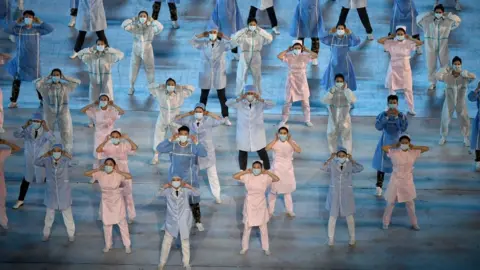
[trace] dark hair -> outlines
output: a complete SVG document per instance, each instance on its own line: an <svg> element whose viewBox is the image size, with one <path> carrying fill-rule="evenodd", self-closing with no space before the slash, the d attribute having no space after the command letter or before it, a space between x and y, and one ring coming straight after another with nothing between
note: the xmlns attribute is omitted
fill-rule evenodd
<svg viewBox="0 0 480 270"><path fill-rule="evenodd" d="M335 28L338 28L338 26L344 26L342 27L347 28L345 23L338 23Z"/></svg>
<svg viewBox="0 0 480 270"><path fill-rule="evenodd" d="M26 10L23 12L23 16L27 15L31 15L31 16L35 17L35 13L31 10Z"/></svg>
<svg viewBox="0 0 480 270"><path fill-rule="evenodd" d="M438 9L442 10L442 12L445 12L445 9L443 5L441 4L439 4L434 7L434 11L436 11Z"/></svg>
<svg viewBox="0 0 480 270"><path fill-rule="evenodd" d="M289 131L287 127L280 127L278 130L279 133L281 130L286 130L288 134Z"/></svg>
<svg viewBox="0 0 480 270"><path fill-rule="evenodd" d="M103 94L100 94L99 98L98 96L99 101L102 96L103 96L107 97L110 102L110 98L108 94L104 93L101 93Z"/></svg>
<svg viewBox="0 0 480 270"><path fill-rule="evenodd" d="M263 166L262 162L258 161L254 161L252 164L252 169L255 164L259 164L261 167L262 169L263 167Z"/></svg>
<svg viewBox="0 0 480 270"><path fill-rule="evenodd" d="M137 16L139 16L143 13L145 13L147 16L148 18L149 15L147 11L143 10L139 12Z"/></svg>
<svg viewBox="0 0 480 270"><path fill-rule="evenodd" d="M408 136L404 135L400 137L398 141L400 142L401 140L405 138L408 139L409 142L411 142L411 140Z"/></svg>
<svg viewBox="0 0 480 270"><path fill-rule="evenodd" d="M452 64L457 61L460 61L458 62L462 63L462 59L460 57L456 56L452 59Z"/></svg>
<svg viewBox="0 0 480 270"><path fill-rule="evenodd" d="M251 17L247 19L247 25L252 22L255 22L257 25L258 23L256 19L256 18Z"/></svg>
<svg viewBox="0 0 480 270"><path fill-rule="evenodd" d="M104 46L108 47L107 41L101 38L98 38L95 43L96 44L99 42L97 41L101 41L106 45Z"/></svg>
<svg viewBox="0 0 480 270"><path fill-rule="evenodd" d="M165 84L166 84L170 81L173 81L175 84L176 86L176 82L173 78L169 78L167 79Z"/></svg>
<svg viewBox="0 0 480 270"><path fill-rule="evenodd" d="M113 162L115 166L117 165L115 160L112 158L107 158L104 160L104 164L106 164L106 162L110 160L111 161Z"/></svg>
<svg viewBox="0 0 480 270"><path fill-rule="evenodd" d="M344 75L339 73L340 74L336 74L334 78L336 81L337 78L341 78L345 81Z"/></svg>
<svg viewBox="0 0 480 270"><path fill-rule="evenodd" d="M187 131L189 134L190 130L187 126L180 126L182 127L178 128L178 132L180 133L182 131Z"/></svg>
<svg viewBox="0 0 480 270"><path fill-rule="evenodd" d="M113 133L117 133L121 136L122 135L120 131L116 130L113 131L109 134L112 135Z"/></svg>
<svg viewBox="0 0 480 270"><path fill-rule="evenodd" d="M395 32L396 33L399 31L403 31L404 34L406 34L406 30L404 28L400 27L401 28L397 28Z"/></svg>
<svg viewBox="0 0 480 270"><path fill-rule="evenodd" d="M348 155L347 151L343 149L336 152L336 154L337 154L341 152L346 153L344 154Z"/></svg>
<svg viewBox="0 0 480 270"><path fill-rule="evenodd" d="M398 103L398 99L399 100L397 95L389 95L387 98L387 102L389 102L391 100L396 100Z"/></svg>
<svg viewBox="0 0 480 270"><path fill-rule="evenodd" d="M54 72L57 71L61 74L59 75L62 75L62 71L58 68L56 68L52 70L50 75L53 75Z"/></svg>
<svg viewBox="0 0 480 270"><path fill-rule="evenodd" d="M303 44L296 42L298 43L294 43L292 46L292 48L297 45L300 45L302 48L303 51Z"/></svg>

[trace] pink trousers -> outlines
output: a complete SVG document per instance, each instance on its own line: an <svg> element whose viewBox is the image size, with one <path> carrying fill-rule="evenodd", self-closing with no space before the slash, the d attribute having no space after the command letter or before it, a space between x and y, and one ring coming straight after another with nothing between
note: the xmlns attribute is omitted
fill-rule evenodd
<svg viewBox="0 0 480 270"><path fill-rule="evenodd" d="M289 102L285 102L282 112L282 122L287 122L290 114L290 112L292 105L293 102L291 101ZM304 121L306 122L310 122L310 105L308 100L306 101L302 101L302 108L304 116Z"/></svg>
<svg viewBox="0 0 480 270"><path fill-rule="evenodd" d="M3 93L1 89L0 90L0 129L3 129L4 118L3 103Z"/></svg>
<svg viewBox="0 0 480 270"><path fill-rule="evenodd" d="M124 219L117 224L120 230L122 241L125 247L130 247L131 245L130 237L129 233L128 224L126 220L127 219ZM104 225L103 228L104 229L105 245L106 247L111 248L113 244L112 237L112 233L113 225Z"/></svg>
<svg viewBox="0 0 480 270"><path fill-rule="evenodd" d="M406 102L409 109L409 110L414 111L414 103L413 90L411 89L404 89L405 101ZM390 89L390 94L395 95L396 95L396 92L394 90Z"/></svg>
<svg viewBox="0 0 480 270"><path fill-rule="evenodd" d="M285 206L287 213L293 213L293 204L292 197L291 193L282 194L284 195L284 198ZM268 196L269 206L269 212L272 216L273 215L275 208L276 198L277 200L277 194L272 192L270 192Z"/></svg>
<svg viewBox="0 0 480 270"><path fill-rule="evenodd" d="M125 203L127 209L128 219L130 220L134 220L136 216L136 212L134 202L132 190L133 186L132 187L132 182L131 180L127 180L126 182L125 180L125 185L122 192Z"/></svg>
<svg viewBox="0 0 480 270"><path fill-rule="evenodd" d="M261 235L261 241L262 249L266 251L270 250L269 249L269 244L268 233L267 222L259 227ZM248 250L249 246L250 235L251 233L252 227L250 227L246 225L244 225L244 230L242 240L242 250Z"/></svg>
<svg viewBox="0 0 480 270"><path fill-rule="evenodd" d="M8 223L8 220L6 212L6 196L7 194L6 189L6 185L4 180L0 179L0 224L2 227L6 227Z"/></svg>
<svg viewBox="0 0 480 270"><path fill-rule="evenodd" d="M412 225L418 225L417 216L416 218L415 209L415 205L413 200L411 201L406 202L406 206L410 221ZM384 212L383 219L383 224L388 225L390 224L391 218L392 213L395 206L395 202L387 202L387 205Z"/></svg>

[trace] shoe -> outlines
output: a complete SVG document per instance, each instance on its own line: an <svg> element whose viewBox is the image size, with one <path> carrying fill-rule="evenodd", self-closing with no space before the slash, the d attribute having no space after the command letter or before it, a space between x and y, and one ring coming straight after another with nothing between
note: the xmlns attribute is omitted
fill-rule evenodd
<svg viewBox="0 0 480 270"><path fill-rule="evenodd" d="M466 147L470 147L470 141L468 137L464 137L464 146Z"/></svg>
<svg viewBox="0 0 480 270"><path fill-rule="evenodd" d="M111 247L105 247L103 250L104 254L105 253L109 252L110 248Z"/></svg>
<svg viewBox="0 0 480 270"><path fill-rule="evenodd" d="M414 225L413 226L412 224L411 229L416 231L420 231L420 227L416 224Z"/></svg>
<svg viewBox="0 0 480 270"><path fill-rule="evenodd" d="M313 127L314 126L312 122L308 121L304 123L306 124L305 125L308 127Z"/></svg>
<svg viewBox="0 0 480 270"><path fill-rule="evenodd" d="M380 187L376 187L376 191L375 195L378 197L381 197L382 195L382 188Z"/></svg>
<svg viewBox="0 0 480 270"><path fill-rule="evenodd" d="M222 202L221 198L215 198L215 202L218 204L221 204Z"/></svg>
<svg viewBox="0 0 480 270"><path fill-rule="evenodd" d="M455 6L456 11L461 11L462 10L461 6L459 2L457 2Z"/></svg>
<svg viewBox="0 0 480 270"><path fill-rule="evenodd" d="M476 161L475 163L475 167L476 171L480 171L480 161Z"/></svg>
<svg viewBox="0 0 480 270"><path fill-rule="evenodd" d="M91 120L86 126L89 128L91 128L95 127L95 125Z"/></svg>
<svg viewBox="0 0 480 270"><path fill-rule="evenodd" d="M134 87L131 87L129 90L128 95L133 95L135 91Z"/></svg>
<svg viewBox="0 0 480 270"><path fill-rule="evenodd" d="M24 205L24 201L17 201L13 207L11 208L14 209L18 209Z"/></svg>
<svg viewBox="0 0 480 270"><path fill-rule="evenodd" d="M434 91L436 88L436 84L430 84L429 88L428 89L429 92Z"/></svg>
<svg viewBox="0 0 480 270"><path fill-rule="evenodd" d="M235 61L239 61L239 54L238 53L234 53L233 56L233 58Z"/></svg>
<svg viewBox="0 0 480 270"><path fill-rule="evenodd" d="M242 249L240 252L241 256L242 255L246 254L247 250L248 249Z"/></svg>
<svg viewBox="0 0 480 270"><path fill-rule="evenodd" d="M224 117L223 122L223 124L227 126L231 126L232 124L229 120L229 118L228 117Z"/></svg>
<svg viewBox="0 0 480 270"><path fill-rule="evenodd" d="M150 163L151 165L155 165L159 163L158 156L158 154L155 154Z"/></svg>
<svg viewBox="0 0 480 270"><path fill-rule="evenodd" d="M266 256L270 256L271 254L272 253L268 250L264 250L264 252Z"/></svg>
<svg viewBox="0 0 480 270"><path fill-rule="evenodd" d="M69 22L68 26L70 27L74 27L76 23L76 16L71 16L70 22Z"/></svg>
<svg viewBox="0 0 480 270"><path fill-rule="evenodd" d="M276 35L280 35L280 31L278 30L278 26L276 26L272 28L272 33Z"/></svg>
<svg viewBox="0 0 480 270"><path fill-rule="evenodd" d="M165 265L159 264L158 266L158 270L164 270L165 269Z"/></svg>
<svg viewBox="0 0 480 270"><path fill-rule="evenodd" d="M96 179L92 178L91 178L89 182L90 184L94 184L96 181Z"/></svg>
<svg viewBox="0 0 480 270"><path fill-rule="evenodd" d="M293 212L287 212L286 215L291 218L295 218L296 216L297 215Z"/></svg>
<svg viewBox="0 0 480 270"><path fill-rule="evenodd" d="M406 113L413 116L417 115L416 114L416 112L414 110L410 110Z"/></svg>
<svg viewBox="0 0 480 270"><path fill-rule="evenodd" d="M371 41L374 40L374 37L372 33L368 34L367 35L367 40Z"/></svg>
<svg viewBox="0 0 480 270"><path fill-rule="evenodd" d="M42 240L43 242L47 242L49 239L50 235L43 235Z"/></svg>
<svg viewBox="0 0 480 270"><path fill-rule="evenodd" d="M349 246L352 247L356 245L356 243L355 239L350 239L349 242Z"/></svg>
<svg viewBox="0 0 480 270"><path fill-rule="evenodd" d="M318 59L313 59L312 62L313 67L314 66L318 66Z"/></svg>
<svg viewBox="0 0 480 270"><path fill-rule="evenodd" d="M43 101L41 101L39 105L39 108L43 108Z"/></svg>
<svg viewBox="0 0 480 270"><path fill-rule="evenodd" d="M14 43L16 42L16 37L13 35L9 35L9 40Z"/></svg>
<svg viewBox="0 0 480 270"><path fill-rule="evenodd" d="M134 219L128 219L127 223L129 224L133 224L134 223Z"/></svg>
<svg viewBox="0 0 480 270"><path fill-rule="evenodd" d="M178 29L179 27L179 25L177 21L172 21L172 26L174 29Z"/></svg>
<svg viewBox="0 0 480 270"><path fill-rule="evenodd" d="M5 133L5 131L3 127L0 127L0 133Z"/></svg>
<svg viewBox="0 0 480 270"><path fill-rule="evenodd" d="M8 224L6 224L0 223L0 228L1 226L4 230L8 230Z"/></svg>
<svg viewBox="0 0 480 270"><path fill-rule="evenodd" d="M383 230L388 230L389 225L387 224L383 224Z"/></svg>
<svg viewBox="0 0 480 270"><path fill-rule="evenodd" d="M439 141L438 144L440 145L444 145L446 142L446 138L443 136L442 136Z"/></svg>
<svg viewBox="0 0 480 270"><path fill-rule="evenodd" d="M130 254L132 252L131 247L125 247L125 252L126 254Z"/></svg>
<svg viewBox="0 0 480 270"><path fill-rule="evenodd" d="M420 46L419 45L416 49L416 54L418 55L422 55L423 53L422 47Z"/></svg>
<svg viewBox="0 0 480 270"><path fill-rule="evenodd" d="M74 242L75 240L75 236L69 236L69 242Z"/></svg>
<svg viewBox="0 0 480 270"><path fill-rule="evenodd" d="M187 270L191 270L192 269L190 265L186 265L183 267Z"/></svg>
<svg viewBox="0 0 480 270"><path fill-rule="evenodd" d="M279 121L278 127L285 127L287 125L287 121L281 121L280 123Z"/></svg>
<svg viewBox="0 0 480 270"><path fill-rule="evenodd" d="M17 102L10 102L8 106L8 108L17 108L18 106L17 107Z"/></svg>
<svg viewBox="0 0 480 270"><path fill-rule="evenodd" d="M72 59L73 59L77 58L78 54L78 53L74 51L70 57Z"/></svg>
<svg viewBox="0 0 480 270"><path fill-rule="evenodd" d="M355 107L355 103L351 103L350 106L350 110L354 109Z"/></svg>
<svg viewBox="0 0 480 270"><path fill-rule="evenodd" d="M328 246L334 246L334 239L333 238L329 238L328 241Z"/></svg>
<svg viewBox="0 0 480 270"><path fill-rule="evenodd" d="M204 231L204 227L202 223L196 223L196 228L197 226L198 231L203 232Z"/></svg>

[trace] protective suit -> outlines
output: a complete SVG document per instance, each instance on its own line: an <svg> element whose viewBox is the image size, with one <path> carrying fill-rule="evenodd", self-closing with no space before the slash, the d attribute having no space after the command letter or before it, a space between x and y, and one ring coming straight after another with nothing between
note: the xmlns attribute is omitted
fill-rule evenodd
<svg viewBox="0 0 480 270"><path fill-rule="evenodd" d="M470 135L470 119L468 115L468 111L466 101L467 90L468 84L475 79L475 75L465 70L461 72L460 76L456 77L453 74L453 69L448 66L443 68L436 73L436 80L442 81L446 84L445 93L445 98L442 110L440 129L440 136L445 137L448 135L449 125L454 111L456 111L460 124L461 132L464 138L469 139Z"/></svg>
<svg viewBox="0 0 480 270"><path fill-rule="evenodd" d="M394 0L393 7L393 12L390 23L390 33L395 33L398 26L406 26L406 33L411 36L417 35L421 32L416 23L416 19L418 15L415 4L413 0Z"/></svg>
<svg viewBox="0 0 480 270"><path fill-rule="evenodd" d="M262 64L261 51L263 46L271 43L273 39L272 35L257 26L256 31L251 31L247 28L242 29L233 35L232 38L233 46L237 45L241 49L240 56L240 60L237 68L236 89L236 96L240 95L243 90L248 78L248 71L252 72L253 81L256 88L260 94L262 93L261 86L261 62Z"/></svg>
<svg viewBox="0 0 480 270"><path fill-rule="evenodd" d="M341 145L347 149L348 153L352 153L352 138L350 110L352 104L356 102L356 98L352 91L348 88L338 87L335 86L328 91L323 97L322 102L328 106L329 115L327 129L327 136L329 151L332 153L336 153L337 147L337 142L340 137L342 143Z"/></svg>
<svg viewBox="0 0 480 270"><path fill-rule="evenodd" d="M140 66L143 63L147 79L149 85L155 82L155 73L154 56L152 42L155 36L161 33L163 29L163 25L149 16L146 23L142 23L138 20L138 16L124 21L121 26L125 30L129 32L133 35L134 42L133 42L130 71L130 83L131 89L133 89L136 81Z"/></svg>
<svg viewBox="0 0 480 270"><path fill-rule="evenodd" d="M69 96L81 82L77 79L65 76L62 76L59 83L53 83L50 76L35 80L34 82L36 87L44 99L45 104L43 107L43 116L49 129L54 133L55 127L55 123L58 121L62 143L64 145L67 152L72 153L73 147L73 129L72 120L69 107Z"/></svg>
<svg viewBox="0 0 480 270"><path fill-rule="evenodd" d="M367 5L367 0L342 0L341 2L342 6L346 8L351 9L365 8Z"/></svg>
<svg viewBox="0 0 480 270"><path fill-rule="evenodd" d="M101 93L105 93L110 96L110 100L114 100L112 78L111 74L112 64L122 60L124 56L123 52L113 48L108 47L102 52L98 51L93 47L91 48L86 48L78 52L78 56L87 66L89 73L90 85L89 94L91 102L95 102Z"/></svg>
<svg viewBox="0 0 480 270"><path fill-rule="evenodd" d="M460 18L452 13L444 13L444 16L440 19L436 19L433 10L417 17L417 25L424 31L424 35L427 65L429 75L428 80L433 85L437 84L435 74L437 70L437 59L439 59L441 68L447 66L450 60L449 54L448 43L450 32L458 27L461 22Z"/></svg>
<svg viewBox="0 0 480 270"><path fill-rule="evenodd" d="M107 29L107 25L104 7L103 0L80 0L78 7L77 19L76 28L80 31L95 32Z"/></svg>
<svg viewBox="0 0 480 270"><path fill-rule="evenodd" d="M290 28L290 36L296 38L316 38L323 37L325 34L321 5L320 0L298 0L298 2L292 22Z"/></svg>
<svg viewBox="0 0 480 270"><path fill-rule="evenodd" d="M174 121L176 116L180 113L180 109L184 102L185 98L191 96L194 90L194 87L190 85L176 85L175 91L171 93L168 92L165 84L160 84L156 85L151 85L149 88L151 94L156 97L159 105L160 110L159 115L156 122L153 146L153 150L156 151L158 145L165 139L165 135L168 129L173 133L175 133L179 127Z"/></svg>
<svg viewBox="0 0 480 270"><path fill-rule="evenodd" d="M336 74L343 74L347 83L349 88L354 92L357 88L355 72L353 64L349 54L350 50L350 47L354 47L360 45L360 38L353 34L354 33L346 34L341 37L334 33L330 33L326 36L321 38L320 41L324 44L330 46L331 54L328 66L323 76L322 83L322 87L325 89L329 89L335 85L335 80L334 78Z"/></svg>
<svg viewBox="0 0 480 270"><path fill-rule="evenodd" d="M473 124L471 138L471 150L476 151L480 151L480 92L471 91L468 95L468 99L472 102L476 102L477 108L477 113L475 119L473 119ZM480 162L480 159L475 161Z"/></svg>
<svg viewBox="0 0 480 270"><path fill-rule="evenodd" d="M242 18L240 11L238 7L237 0L216 0L215 8L211 16L211 21L213 21L218 27L221 32L226 35L229 36L235 33L244 27L244 21Z"/></svg>

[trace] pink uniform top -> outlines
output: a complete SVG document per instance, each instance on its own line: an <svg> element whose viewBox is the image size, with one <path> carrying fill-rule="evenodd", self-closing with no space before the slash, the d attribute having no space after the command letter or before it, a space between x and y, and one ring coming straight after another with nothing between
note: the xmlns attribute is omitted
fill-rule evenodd
<svg viewBox="0 0 480 270"><path fill-rule="evenodd" d="M90 107L86 112L87 116L93 121L95 125L94 146L94 157L101 160L102 156L101 153L96 153L96 148L105 140L106 136L110 134L113 130L115 121L121 117L118 112L113 106L108 106L106 110L103 110L97 107Z"/></svg>
<svg viewBox="0 0 480 270"><path fill-rule="evenodd" d="M255 177L252 173L243 175L239 181L245 184L245 187L247 192L245 197L243 211L243 222L245 225L250 227L255 226L260 226L266 224L269 220L269 215L267 207L267 203L265 193L268 186L272 183L272 179L269 175L265 174L261 174Z"/></svg>
<svg viewBox="0 0 480 270"><path fill-rule="evenodd" d="M4 118L3 103L3 92L0 88L0 129L3 129Z"/></svg>
<svg viewBox="0 0 480 270"><path fill-rule="evenodd" d="M392 40L386 40L384 44L384 49L390 53L391 60L390 61L385 83L385 87L392 90L403 89L408 89L411 91L413 87L412 74L410 63L411 53L413 51L416 49L416 45L413 41L407 40L401 41L403 42Z"/></svg>
<svg viewBox="0 0 480 270"><path fill-rule="evenodd" d="M308 53L303 53L297 56L290 53L288 53L284 56L283 61L288 65L289 69L286 85L286 101L289 102L304 101L308 101L310 94L309 88L308 84L306 71L308 63L312 61L311 57Z"/></svg>
<svg viewBox="0 0 480 270"><path fill-rule="evenodd" d="M115 172L108 174L105 172L101 171L93 174L93 177L98 180L101 190L102 194L101 199L101 206L102 220L105 225L110 225L117 224L126 218L126 212L125 203L123 198L121 186L123 186L125 181L130 181L121 175Z"/></svg>
<svg viewBox="0 0 480 270"><path fill-rule="evenodd" d="M416 191L413 179L413 174L414 164L417 158L420 156L421 152L420 150L413 150L403 151L399 149L390 149L386 156L391 158L393 166L393 171L391 175L390 181L388 185L386 193L385 198L388 202L405 202L410 201L416 198Z"/></svg>
<svg viewBox="0 0 480 270"><path fill-rule="evenodd" d="M103 157L106 158L113 158L117 163L118 167L120 171L129 173L130 172L128 166L128 155L133 155L135 152L132 148L131 144L127 141L123 141L118 144L119 145L115 145L109 141L104 145L103 150Z"/></svg>
<svg viewBox="0 0 480 270"><path fill-rule="evenodd" d="M279 140L273 145L272 149L274 152L272 171L280 178L280 181L272 183L271 191L275 193L282 194L290 193L296 190L296 184L293 165L293 158L294 150L290 143L286 142L282 142Z"/></svg>
<svg viewBox="0 0 480 270"><path fill-rule="evenodd" d="M4 201L6 198L6 193L7 195L6 188L4 171L4 163L7 157L9 157L11 154L11 148L3 146L0 146L3 148L0 148L0 200Z"/></svg>

